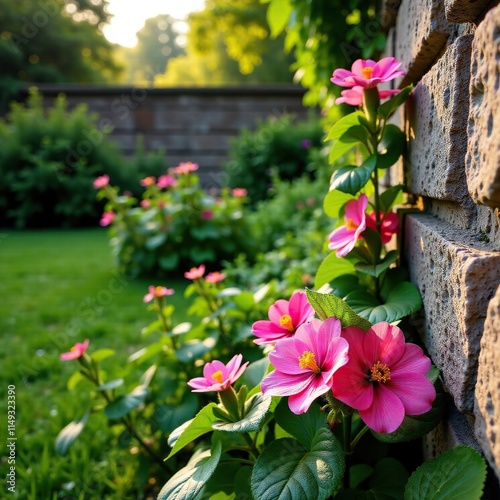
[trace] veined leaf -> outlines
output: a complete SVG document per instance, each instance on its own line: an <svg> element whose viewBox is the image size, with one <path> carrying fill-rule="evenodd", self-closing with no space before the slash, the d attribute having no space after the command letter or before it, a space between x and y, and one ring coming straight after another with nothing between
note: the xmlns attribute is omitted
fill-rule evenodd
<svg viewBox="0 0 500 500"><path fill-rule="evenodd" d="M318 289L323 285L330 282L330 281L339 276L353 273L355 269L353 263L344 258L338 258L334 252L331 252L322 262L318 268L315 278L315 288Z"/></svg>

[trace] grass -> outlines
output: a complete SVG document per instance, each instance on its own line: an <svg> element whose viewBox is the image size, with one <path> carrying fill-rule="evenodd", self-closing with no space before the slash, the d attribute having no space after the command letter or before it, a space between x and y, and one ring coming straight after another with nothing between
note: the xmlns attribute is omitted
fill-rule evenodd
<svg viewBox="0 0 500 500"><path fill-rule="evenodd" d="M141 498L141 485L135 484L138 465L127 450L109 450L108 443L112 433L104 420L92 420L79 438L86 441L84 446L76 441L66 457L55 455L54 441L61 428L84 413L89 393L78 387L70 392L65 385L76 367L76 362L60 362L59 355L77 342L90 339L90 349L113 348L117 356L105 361L117 376L129 376L126 360L128 356L146 344L140 333L142 328L155 319L142 300L149 284L162 284L176 289L176 294L168 298L176 307L174 321L183 321L186 307L182 294L186 280L155 283L144 279L131 280L122 276L116 271L105 231L100 229L73 231L36 231L16 232L4 231L0 233L0 356L2 362L0 380L5 396L0 398L2 430L6 424L6 400L7 386L16 385L16 492L19 499L87 499L95 498L124 499ZM8 466L4 457L0 462L0 472L4 478ZM0 489L0 495L12 495ZM1 488L7 488L4 480Z"/></svg>

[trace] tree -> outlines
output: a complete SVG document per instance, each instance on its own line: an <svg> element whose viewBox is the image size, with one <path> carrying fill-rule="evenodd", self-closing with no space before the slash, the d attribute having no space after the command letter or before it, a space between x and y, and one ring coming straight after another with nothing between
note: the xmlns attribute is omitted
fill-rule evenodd
<svg viewBox="0 0 500 500"><path fill-rule="evenodd" d="M79 82L84 83L109 81L118 74L121 68L117 65L113 57L113 46L104 37L101 30L104 23L110 18L105 9L107 0L77 0L67 3L63 0L19 0L15 2L8 0L0 0L0 24L3 28L0 34L0 66L2 70L2 78L0 82L0 101L5 104L6 100L13 97L20 86L25 82L43 83L48 82Z"/></svg>
<svg viewBox="0 0 500 500"><path fill-rule="evenodd" d="M179 45L177 41L179 34L175 29L175 21L170 15L160 15L153 18L147 19L143 27L137 34L138 42L136 46L125 50L123 55L126 61L127 69L127 80L134 83L153 82L155 75L164 73L167 65L168 61L185 53L184 48Z"/></svg>

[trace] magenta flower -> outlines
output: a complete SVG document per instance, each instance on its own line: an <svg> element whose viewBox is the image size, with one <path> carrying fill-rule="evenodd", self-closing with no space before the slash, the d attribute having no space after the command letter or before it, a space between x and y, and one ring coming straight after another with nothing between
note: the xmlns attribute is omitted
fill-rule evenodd
<svg viewBox="0 0 500 500"><path fill-rule="evenodd" d="M216 271L208 274L205 278L206 281L213 284L218 283L224 280L227 274Z"/></svg>
<svg viewBox="0 0 500 500"><path fill-rule="evenodd" d="M424 355L421 348L411 343L405 343L404 333L397 327L385 322L381 322L374 325L366 332L357 327L347 327L341 335L349 342L349 362L337 371L333 380L332 390L335 397L358 411L365 424L376 432L385 433L394 432L401 424L405 415L419 415L429 411L436 396L435 388L430 380L426 378L431 366L431 360Z"/></svg>
<svg viewBox="0 0 500 500"><path fill-rule="evenodd" d="M335 102L338 104L345 103L354 106L359 106L363 104L363 87L359 86L354 86L354 87L341 91L341 97L337 98ZM385 99L400 92L400 89L389 89L383 90L379 89L379 94L380 100Z"/></svg>
<svg viewBox="0 0 500 500"><path fill-rule="evenodd" d="M399 219L396 213L392 212L384 213L380 211L381 229L380 235L381 239L383 245L389 242L393 234L396 234L399 230ZM376 225L375 212L373 211L367 214L366 221L366 226L374 230L377 230Z"/></svg>
<svg viewBox="0 0 500 500"><path fill-rule="evenodd" d="M77 343L71 348L69 352L62 353L60 356L60 360L70 360L77 359L83 356L87 349L89 344L89 340L87 339L82 343Z"/></svg>
<svg viewBox="0 0 500 500"><path fill-rule="evenodd" d="M108 185L110 179L108 175L103 175L96 178L93 183L93 187L96 189L100 189Z"/></svg>
<svg viewBox="0 0 500 500"><path fill-rule="evenodd" d="M360 86L364 88L372 88L383 82L387 82L405 74L404 70L399 70L401 63L392 57L386 57L377 62L370 60L357 59L353 64L350 71L345 69L336 69L332 74L331 82L340 86L351 88L356 86Z"/></svg>
<svg viewBox="0 0 500 500"><path fill-rule="evenodd" d="M140 185L144 187L148 187L154 185L156 181L155 177L151 176L149 176L140 180Z"/></svg>
<svg viewBox="0 0 500 500"><path fill-rule="evenodd" d="M178 166L173 168L173 172L177 174L189 174L189 173L197 171L199 167L199 165L195 163L189 162L181 162Z"/></svg>
<svg viewBox="0 0 500 500"><path fill-rule="evenodd" d="M162 175L158 178L157 183L157 185L159 189L170 187L174 187L177 183L177 181L173 176L169 175Z"/></svg>
<svg viewBox="0 0 500 500"><path fill-rule="evenodd" d="M244 188L236 188L232 189L231 193L233 197L241 198L247 196L247 190Z"/></svg>
<svg viewBox="0 0 500 500"><path fill-rule="evenodd" d="M253 323L252 328L252 333L259 338L254 340L255 344L260 345L274 343L281 339L292 337L298 328L303 324L313 319L315 314L314 310L307 300L305 292L295 292L291 297L289 301L282 299L277 300L268 310L268 314L269 320L260 320Z"/></svg>
<svg viewBox="0 0 500 500"><path fill-rule="evenodd" d="M201 264L198 268L194 267L190 269L190 271L184 273L184 276L186 279L195 280L202 277L204 275L205 271L205 266Z"/></svg>
<svg viewBox="0 0 500 500"><path fill-rule="evenodd" d="M354 247L361 234L366 228L366 216L365 211L368 204L368 199L365 194L361 194L359 198L351 200L346 203L344 219L346 224L339 227L332 232L329 237L329 248L337 250L336 255L340 258L348 254Z"/></svg>
<svg viewBox="0 0 500 500"><path fill-rule="evenodd" d="M203 377L193 378L186 383L193 388L192 392L209 392L213 391L220 392L225 390L241 376L249 363L247 362L240 366L242 361L242 354L237 354L226 365L218 360L206 363L203 369Z"/></svg>
<svg viewBox="0 0 500 500"><path fill-rule="evenodd" d="M200 215L203 220L209 220L213 219L214 215L213 211L206 209L208 210L203 210Z"/></svg>
<svg viewBox="0 0 500 500"><path fill-rule="evenodd" d="M269 359L275 370L265 377L261 384L263 394L274 396L289 396L288 403L291 411L297 414L306 412L314 400L330 390L333 376L338 369L347 363L349 346L347 341L341 337L341 321L332 317L322 322L316 319L299 327L294 337L280 340L276 344L274 349L269 355Z"/></svg>
<svg viewBox="0 0 500 500"><path fill-rule="evenodd" d="M99 224L104 227L110 225L114 220L116 215L115 212L111 211L107 211L102 214Z"/></svg>
<svg viewBox="0 0 500 500"><path fill-rule="evenodd" d="M151 206L151 201L148 199L144 199L140 201L140 206L145 209L149 209Z"/></svg>
<svg viewBox="0 0 500 500"><path fill-rule="evenodd" d="M148 289L149 293L144 296L143 301L145 302L149 302L156 298L161 298L167 296L172 295L176 292L175 291L174 289L169 289L165 287L159 286L149 286Z"/></svg>

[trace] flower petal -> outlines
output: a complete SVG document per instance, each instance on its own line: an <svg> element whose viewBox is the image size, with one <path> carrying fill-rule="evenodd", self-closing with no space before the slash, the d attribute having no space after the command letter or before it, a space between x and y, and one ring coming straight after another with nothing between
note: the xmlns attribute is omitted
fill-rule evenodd
<svg viewBox="0 0 500 500"><path fill-rule="evenodd" d="M283 299L279 299L269 308L268 315L270 320L274 323L279 326L280 324L280 320L283 315L289 314L289 302Z"/></svg>
<svg viewBox="0 0 500 500"><path fill-rule="evenodd" d="M299 363L299 359L305 351L310 351L310 347L296 336L295 337L278 341L275 346L274 350L269 353L269 360L276 370L289 375L301 375L305 373L310 373L310 371L300 367ZM299 328L299 329L304 327L305 325Z"/></svg>
<svg viewBox="0 0 500 500"><path fill-rule="evenodd" d="M309 303L306 294L303 292L295 292L291 297L289 303L289 313L291 317L293 326L296 328L310 319L314 317L315 311Z"/></svg>
<svg viewBox="0 0 500 500"><path fill-rule="evenodd" d="M306 412L315 399L327 393L330 389L328 385L323 384L321 379L317 377L314 377L310 384L302 391L295 395L289 397L288 404L291 411L296 414L301 414Z"/></svg>
<svg viewBox="0 0 500 500"><path fill-rule="evenodd" d="M432 404L436 397L436 391L431 381L424 376L417 373L406 373L404 374L391 376L391 380L387 384L387 388L397 395L403 404L405 409L405 413L409 415L419 415L425 413L431 409Z"/></svg>
<svg viewBox="0 0 500 500"><path fill-rule="evenodd" d="M366 409L370 407L373 401L374 395L373 384L369 383L365 372L360 370L356 364L349 361L346 365L338 369L335 373L332 379L332 390L335 397L355 409L360 410Z"/></svg>
<svg viewBox="0 0 500 500"><path fill-rule="evenodd" d="M382 384L378 384L375 392L371 406L365 409L359 411L360 416L367 426L379 433L390 433L395 431L401 424L404 418L405 412L403 404L396 394Z"/></svg>
<svg viewBox="0 0 500 500"><path fill-rule="evenodd" d="M393 326L386 322L379 322L372 326L366 334L364 344L364 350L367 363L371 366L378 361L388 365L390 369L402 356L405 350L405 341L403 332L397 326Z"/></svg>
<svg viewBox="0 0 500 500"><path fill-rule="evenodd" d="M288 396L297 394L304 390L311 382L311 380L316 376L309 371L304 371L304 375L289 375L276 370L265 376L260 385L263 393L267 395L282 396Z"/></svg>

